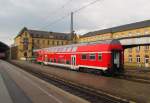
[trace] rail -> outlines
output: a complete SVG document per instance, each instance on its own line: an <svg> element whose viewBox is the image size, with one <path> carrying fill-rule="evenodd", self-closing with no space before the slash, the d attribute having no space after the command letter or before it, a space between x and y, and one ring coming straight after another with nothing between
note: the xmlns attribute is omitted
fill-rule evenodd
<svg viewBox="0 0 150 103"><path fill-rule="evenodd" d="M87 100L92 103L130 103L130 101L108 94L101 91L92 89L88 87L86 87L82 85L77 84L66 80L62 79L50 74L40 71L35 71L34 69L30 68L24 68L19 65L12 63L12 64L17 66L22 69L39 78L60 88L72 94L80 97Z"/></svg>

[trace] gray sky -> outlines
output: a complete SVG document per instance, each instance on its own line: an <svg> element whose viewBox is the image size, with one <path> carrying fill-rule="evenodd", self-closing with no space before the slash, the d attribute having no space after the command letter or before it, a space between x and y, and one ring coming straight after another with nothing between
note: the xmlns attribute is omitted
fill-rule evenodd
<svg viewBox="0 0 150 103"><path fill-rule="evenodd" d="M61 18L62 17L67 15L72 11L74 11L85 5L95 0L0 0L0 41L1 41L9 45L13 43L13 39L23 27L26 27L32 29L44 30L48 31L63 32L69 32L70 30L70 17L68 16L63 19L55 24L54 21ZM101 1L95 3L80 11L74 14L74 26L75 32L79 34L83 34L89 31L99 30L102 29L116 26L139 21L146 20L150 19L150 0L99 0ZM67 5L63 5L66 4L67 2ZM53 25L51 24L54 23Z"/></svg>

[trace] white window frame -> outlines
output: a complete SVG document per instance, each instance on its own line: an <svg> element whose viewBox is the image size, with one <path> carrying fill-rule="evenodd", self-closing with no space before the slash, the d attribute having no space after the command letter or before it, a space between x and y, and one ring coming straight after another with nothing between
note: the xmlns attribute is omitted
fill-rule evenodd
<svg viewBox="0 0 150 103"><path fill-rule="evenodd" d="M131 64L132 61L132 57L133 56L129 55L128 60Z"/></svg>
<svg viewBox="0 0 150 103"><path fill-rule="evenodd" d="M145 55L144 59L144 63L149 63L149 56ZM148 62L145 61L148 59Z"/></svg>
<svg viewBox="0 0 150 103"><path fill-rule="evenodd" d="M139 63L140 63L141 59L140 61L140 56L138 56L140 55L136 56L136 62Z"/></svg>
<svg viewBox="0 0 150 103"><path fill-rule="evenodd" d="M96 60L96 54L95 53L91 53L89 56L89 60ZM95 56L95 59L91 59L91 56Z"/></svg>

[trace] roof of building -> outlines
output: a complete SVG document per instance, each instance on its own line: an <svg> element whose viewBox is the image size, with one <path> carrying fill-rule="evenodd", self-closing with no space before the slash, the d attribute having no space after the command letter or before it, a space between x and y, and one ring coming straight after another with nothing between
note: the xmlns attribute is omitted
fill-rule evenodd
<svg viewBox="0 0 150 103"><path fill-rule="evenodd" d="M19 33L17 36L17 37L21 35L24 31L26 31L34 38L43 38L56 39L65 40L69 40L71 37L72 36L68 33L52 32L45 31L35 30L27 29L25 26Z"/></svg>
<svg viewBox="0 0 150 103"><path fill-rule="evenodd" d="M124 25L119 26L106 29L96 31L90 32L87 33L81 36L82 37L86 37L98 35L103 34L109 33L113 33L123 31L135 29L146 27L150 26L150 20L144 20L146 21L137 22Z"/></svg>

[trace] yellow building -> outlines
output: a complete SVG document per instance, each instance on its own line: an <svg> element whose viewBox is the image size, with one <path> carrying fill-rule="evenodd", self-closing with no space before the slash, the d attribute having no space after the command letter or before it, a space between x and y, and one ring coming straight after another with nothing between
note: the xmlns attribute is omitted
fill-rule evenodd
<svg viewBox="0 0 150 103"><path fill-rule="evenodd" d="M46 31L32 30L26 28L26 27L24 28L23 28L15 38L15 45L17 48L17 50L16 59L20 59L24 60L27 57L32 57L33 55L33 51L34 49L45 48L53 46L64 45L71 43L73 39L72 39L70 34L69 33L65 33L51 32Z"/></svg>
<svg viewBox="0 0 150 103"><path fill-rule="evenodd" d="M147 21L143 21L129 24L116 27L106 29L92 32L90 32L84 35L80 36L79 42L89 42L103 40L114 39L118 39L131 38L136 37L141 38L139 37L150 35L150 20L145 20ZM149 61L150 53L150 45L136 45L138 46L131 47L124 50L124 59L125 67L128 68L133 68L150 67L150 59Z"/></svg>

